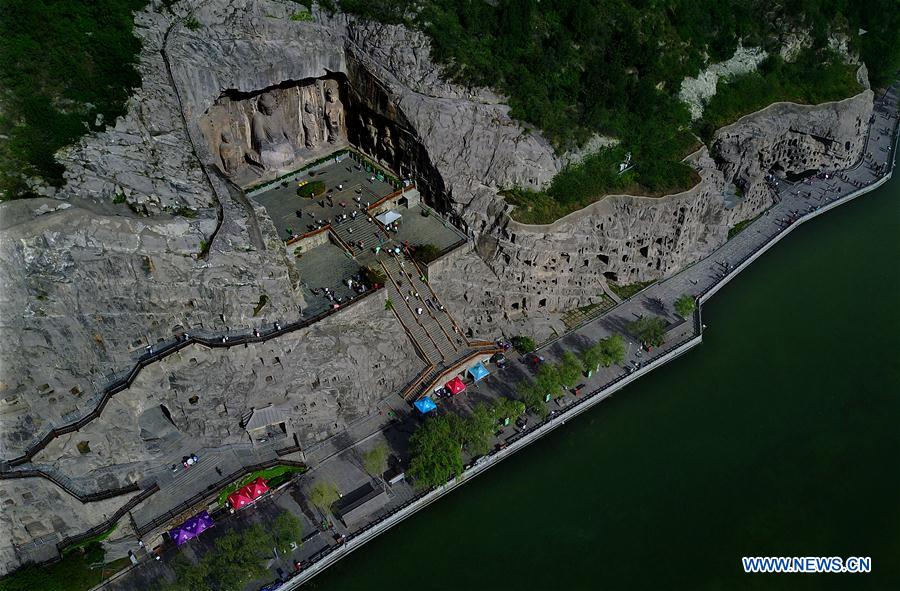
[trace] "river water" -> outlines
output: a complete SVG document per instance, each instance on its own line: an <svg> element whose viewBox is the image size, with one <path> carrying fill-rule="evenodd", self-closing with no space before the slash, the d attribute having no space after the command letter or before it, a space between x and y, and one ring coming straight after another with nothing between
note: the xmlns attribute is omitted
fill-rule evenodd
<svg viewBox="0 0 900 591"><path fill-rule="evenodd" d="M322 590L469 589L900 589L900 174L886 186L803 225L742 273L704 307L704 344L624 390L386 533L313 580L308 587ZM740 564L742 556L872 556L870 575L745 575Z"/></svg>

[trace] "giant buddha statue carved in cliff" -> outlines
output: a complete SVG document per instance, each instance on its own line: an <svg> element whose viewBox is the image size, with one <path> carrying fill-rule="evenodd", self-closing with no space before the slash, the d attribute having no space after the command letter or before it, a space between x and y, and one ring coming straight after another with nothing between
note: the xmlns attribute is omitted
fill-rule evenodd
<svg viewBox="0 0 900 591"><path fill-rule="evenodd" d="M325 84L325 95L326 99L325 112L326 125L328 130L328 139L329 143L334 143L338 141L344 132L344 109L339 97L338 84L335 80L328 80Z"/></svg>
<svg viewBox="0 0 900 591"><path fill-rule="evenodd" d="M254 114L251 123L252 145L258 156L258 162L266 169L280 168L291 163L294 158L294 150L290 142L286 122L277 109L277 101L274 95L267 92L259 96L257 103L257 110Z"/></svg>

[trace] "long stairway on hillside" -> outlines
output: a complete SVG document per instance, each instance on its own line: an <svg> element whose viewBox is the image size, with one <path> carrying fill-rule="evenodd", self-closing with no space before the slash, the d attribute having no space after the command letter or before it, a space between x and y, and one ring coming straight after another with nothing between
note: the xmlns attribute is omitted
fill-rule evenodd
<svg viewBox="0 0 900 591"><path fill-rule="evenodd" d="M455 355L455 349L444 334L435 318L425 311L426 303L422 300L423 292L418 290L419 298L415 298L418 289L412 285L401 267L399 257L391 256L384 256L379 258L387 275L387 286L394 311L403 325L410 334L429 364L442 365L452 360ZM403 267L411 265L410 261L403 261ZM421 315L417 310L422 310Z"/></svg>

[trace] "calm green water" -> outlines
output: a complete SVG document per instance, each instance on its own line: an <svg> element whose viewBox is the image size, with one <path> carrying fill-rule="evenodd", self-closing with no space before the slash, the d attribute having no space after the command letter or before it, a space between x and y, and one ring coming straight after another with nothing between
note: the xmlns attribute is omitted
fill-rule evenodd
<svg viewBox="0 0 900 591"><path fill-rule="evenodd" d="M705 344L642 380L364 547L309 584L311 588L326 590L369 589L900 589L900 178L890 184L801 227L716 296L704 309ZM872 556L872 575L744 575L739 558L744 555Z"/></svg>

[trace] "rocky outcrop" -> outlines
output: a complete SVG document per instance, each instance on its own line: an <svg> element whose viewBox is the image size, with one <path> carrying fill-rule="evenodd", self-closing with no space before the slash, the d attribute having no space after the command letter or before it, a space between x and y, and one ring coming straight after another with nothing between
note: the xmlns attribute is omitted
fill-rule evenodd
<svg viewBox="0 0 900 591"><path fill-rule="evenodd" d="M729 226L722 200L723 180L704 149L691 160L703 177L697 186L686 192L662 198L644 198L628 196L609 196L550 225L525 225L512 220L504 213L497 213L498 225L479 235L477 253L490 269L487 279L492 284L489 289L481 286L485 281L470 257L459 257L448 271L446 281L440 276L432 282L467 311L466 316L486 328L509 330L511 325L542 338L564 327L557 321L558 313L601 301L607 282L625 284L658 278L709 253L725 240Z"/></svg>
<svg viewBox="0 0 900 591"><path fill-rule="evenodd" d="M401 390L423 367L391 312L384 309L383 299L376 294L310 327L272 341L227 349L208 349L197 344L143 370L130 389L115 396L100 417L72 436L59 438L33 459L36 464L53 463L67 473L82 474L106 467L125 467L137 474L146 473L179 440L191 449L214 448L227 444L251 442L241 422L251 409L274 405L287 416L286 428L305 448L341 430L354 421L370 414L384 395ZM153 421L149 415L163 409L167 421ZM76 444L87 440L91 452L81 453ZM292 435L280 447L294 445Z"/></svg>
<svg viewBox="0 0 900 591"><path fill-rule="evenodd" d="M37 478L18 480L3 480L0 489L0 563L4 573L24 563L51 559L56 553L56 543L67 536L78 534L102 522L128 501L127 496L84 504L63 492L50 482Z"/></svg>
<svg viewBox="0 0 900 591"><path fill-rule="evenodd" d="M346 115L340 96L341 82L332 78L320 78L265 90L251 97L235 96L223 96L198 120L208 149L215 159L214 164L221 172L241 185L247 185L274 171L275 175L295 169L296 165L329 154L347 145Z"/></svg>
<svg viewBox="0 0 900 591"><path fill-rule="evenodd" d="M727 182L739 187L744 197L729 214L731 224L751 218L771 203L770 192L764 179L768 173L794 180L817 172L851 166L860 159L865 140L865 133L872 110L872 90L865 90L856 96L837 102L813 106L784 103L774 104L717 131L714 137L712 148L718 165Z"/></svg>
<svg viewBox="0 0 900 591"><path fill-rule="evenodd" d="M736 75L746 74L755 71L757 67L768 55L766 51L761 48L745 48L739 45L733 56L726 61L712 64L703 70L695 77L685 78L682 82L678 97L688 105L693 120L699 119L702 115L706 102L716 94L718 81Z"/></svg>
<svg viewBox="0 0 900 591"><path fill-rule="evenodd" d="M15 456L49 423L64 424L66 415L95 405L95 396L111 374L128 368L147 345L169 336L176 328L225 327L224 316L231 327L297 316L297 306L287 268L277 250L259 251L232 236L229 254L198 261L198 255L215 219L194 220L178 217L148 219L79 201L62 204L71 206L37 215L60 201L30 200L2 204L4 226L0 243L0 280L3 284L2 309L8 311L1 320L0 365L4 366L2 392L4 411L0 416L3 458ZM267 296L267 306L255 318L254 311L263 293Z"/></svg>

